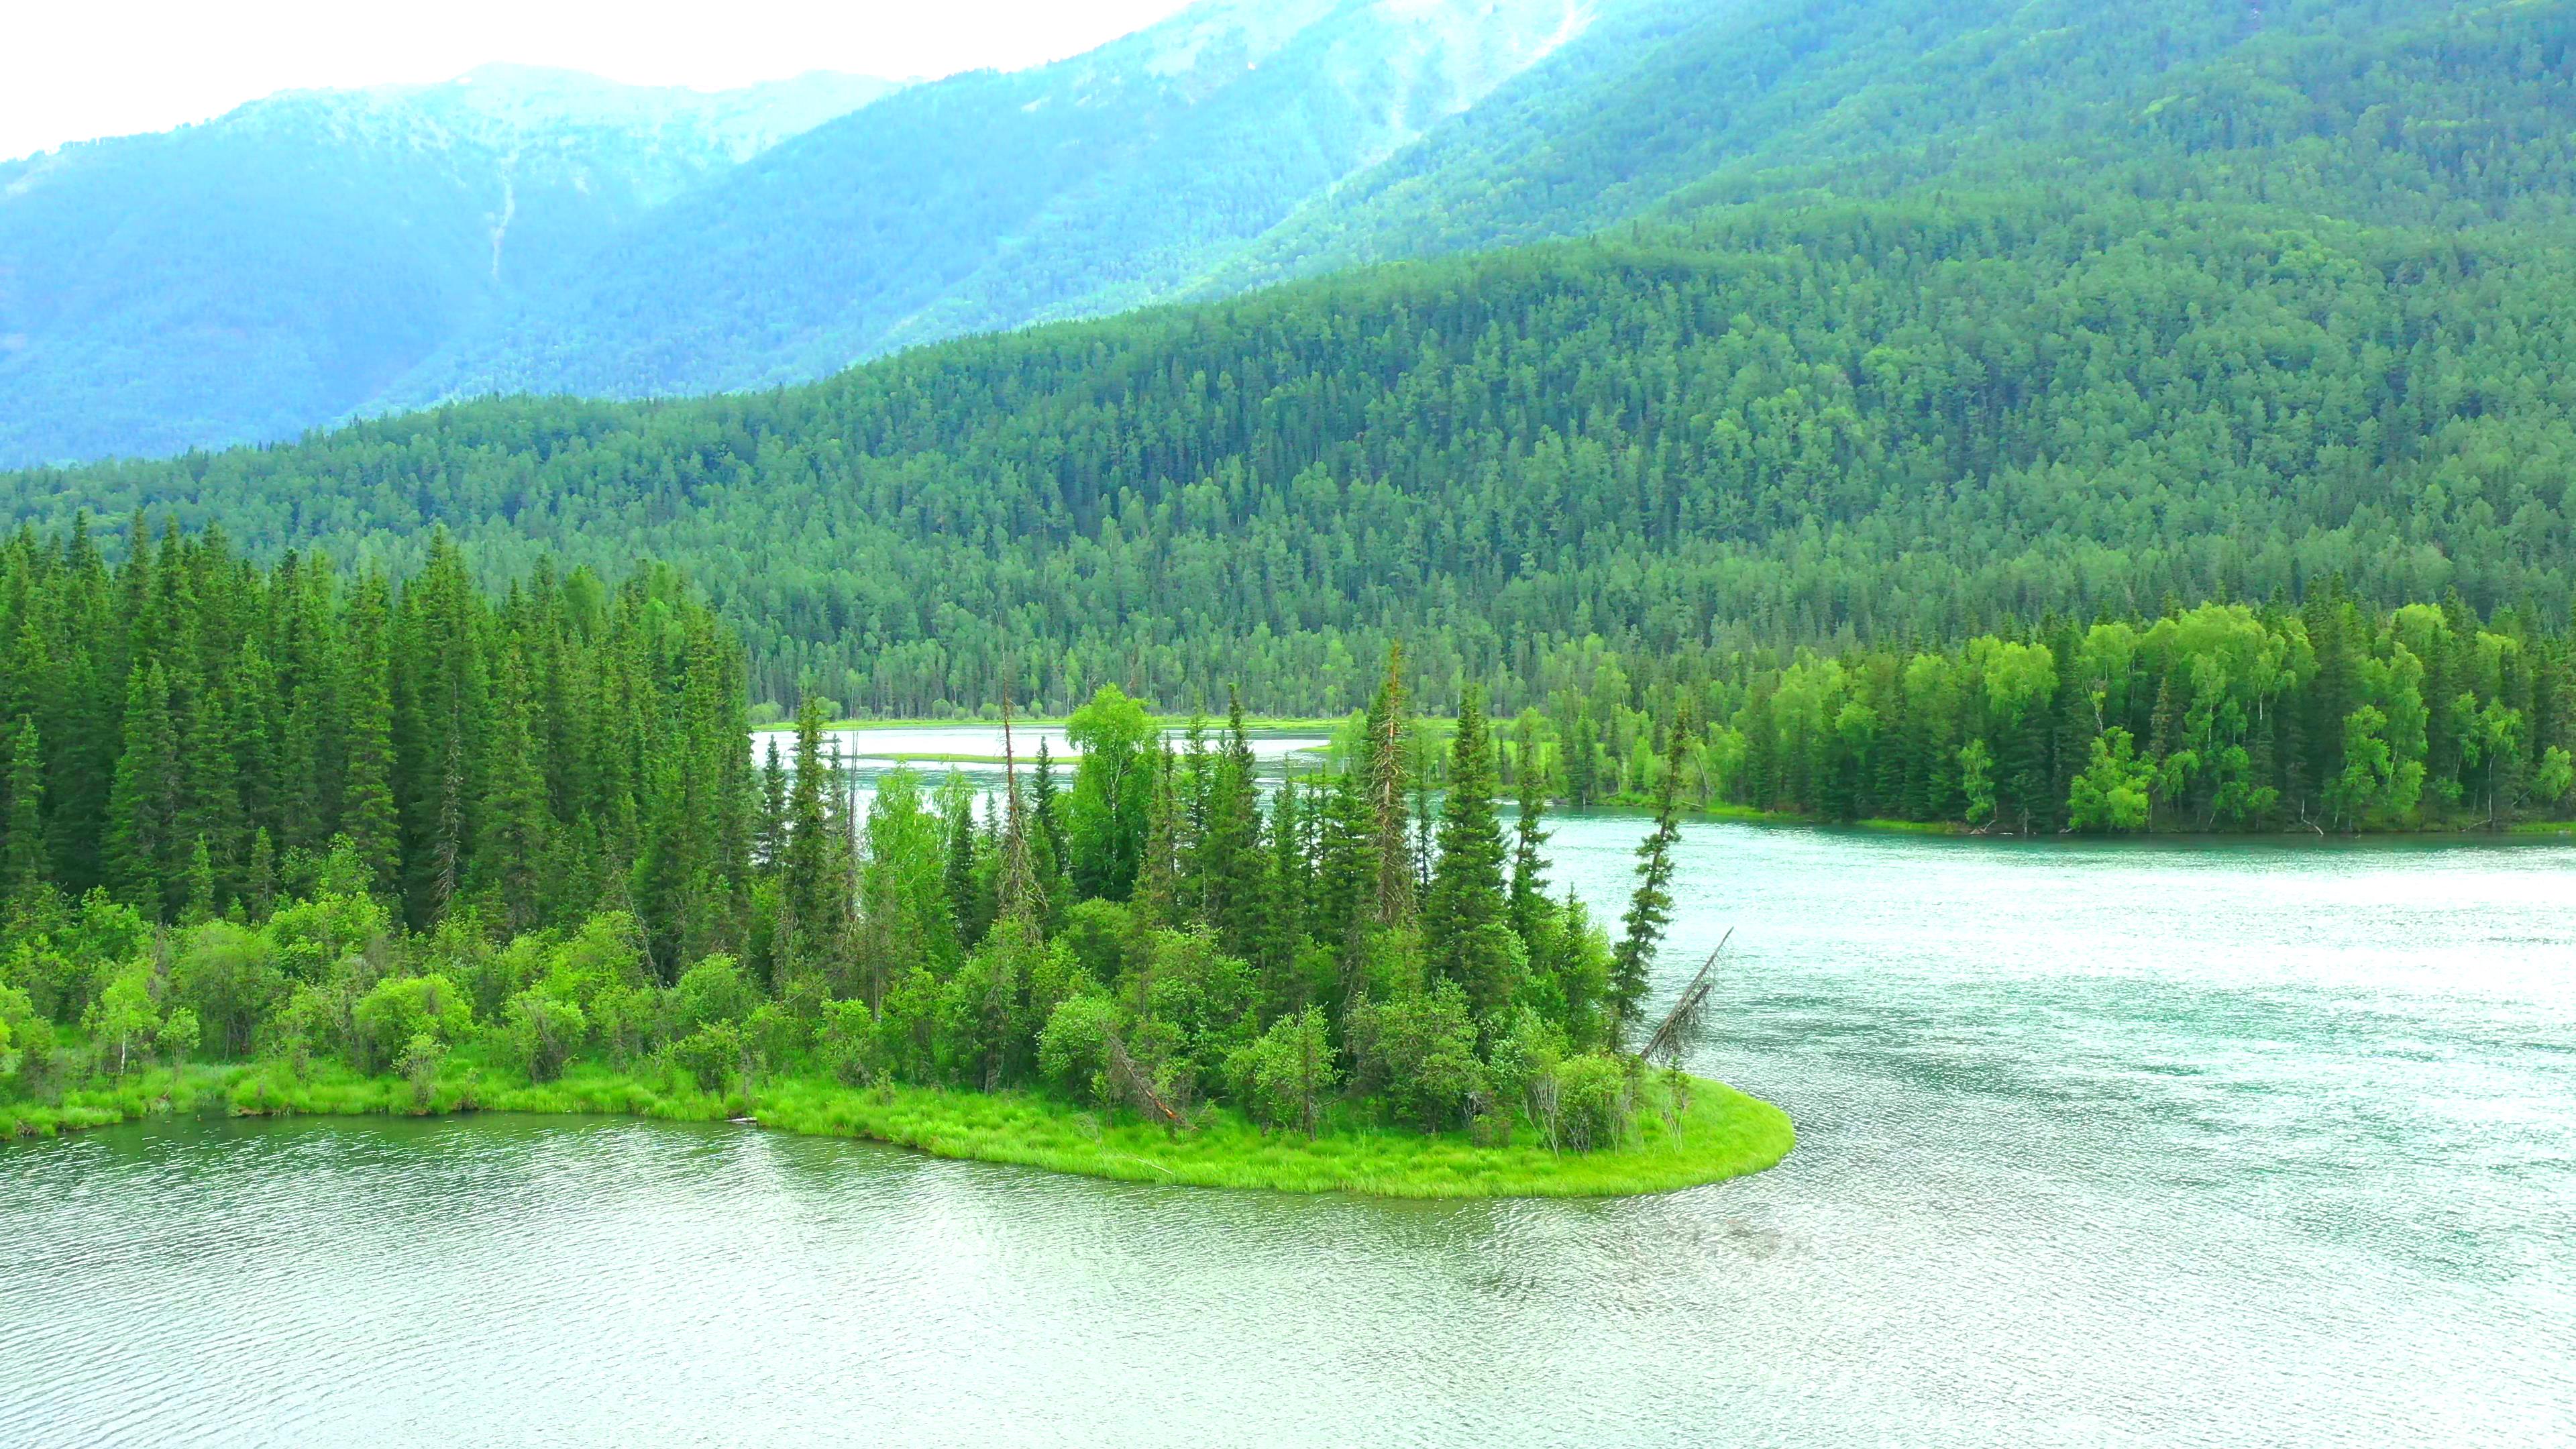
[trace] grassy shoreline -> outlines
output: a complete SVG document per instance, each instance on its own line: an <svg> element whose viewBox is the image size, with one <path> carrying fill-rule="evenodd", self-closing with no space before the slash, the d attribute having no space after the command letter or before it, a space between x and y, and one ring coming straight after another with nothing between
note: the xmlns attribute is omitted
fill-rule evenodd
<svg viewBox="0 0 2576 1449"><path fill-rule="evenodd" d="M669 1091L623 1074L588 1068L546 1084L512 1083L471 1067L442 1075L423 1108L406 1080L318 1068L299 1078L273 1064L155 1069L116 1084L68 1092L60 1106L0 1104L0 1142L116 1125L156 1115L286 1116L451 1115L483 1111L709 1122L746 1119L800 1135L868 1139L948 1158L1012 1164L1115 1180L1240 1189L1432 1199L1635 1196L1705 1185L1772 1167L1794 1147L1795 1129L1781 1109L1716 1082L1695 1078L1678 1132L1667 1120L1662 1080L1649 1077L1635 1124L1622 1146L1584 1154L1552 1152L1525 1130L1508 1145L1477 1145L1461 1132L1431 1136L1381 1129L1342 1129L1314 1138L1262 1132L1239 1114L1219 1109L1196 1131L1179 1136L1024 1093L987 1094L912 1087L851 1088L818 1079L767 1083L749 1095Z"/></svg>

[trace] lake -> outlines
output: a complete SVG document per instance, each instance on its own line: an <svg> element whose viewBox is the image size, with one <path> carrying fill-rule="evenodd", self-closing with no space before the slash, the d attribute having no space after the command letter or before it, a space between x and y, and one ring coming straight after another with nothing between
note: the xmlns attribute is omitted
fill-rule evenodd
<svg viewBox="0 0 2576 1449"><path fill-rule="evenodd" d="M1705 1070L1786 1106L1803 1137L1781 1168L1730 1184L1622 1203L1419 1204L1121 1185L739 1129L596 1121L161 1123L0 1152L0 1444L311 1444L2320 1445L2576 1443L2576 851L2562 845L2019 844L1704 824L1688 828L1666 992L1732 927ZM1603 814L1554 821L1556 879L1615 917L1642 819Z"/></svg>

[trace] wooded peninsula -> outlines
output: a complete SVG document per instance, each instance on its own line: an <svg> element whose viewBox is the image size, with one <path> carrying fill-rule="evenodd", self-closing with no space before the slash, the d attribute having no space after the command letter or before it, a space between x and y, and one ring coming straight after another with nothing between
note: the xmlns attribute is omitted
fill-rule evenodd
<svg viewBox="0 0 2576 1449"><path fill-rule="evenodd" d="M14 630L0 1109L12 1134L95 1124L184 1103L248 1112L503 1108L745 1116L967 1155L1163 1180L1437 1195L1658 1190L1767 1167L1792 1141L1778 1110L1679 1070L1704 1008L1706 975L1655 1020L1647 977L1669 920L1679 795L1667 788L1617 939L1547 884L1536 773L1505 831L1493 736L1472 697L1450 731L1437 809L1416 772L1400 656L1392 658L1359 755L1327 777L1261 790L1241 717L1178 748L1138 702L1106 687L1070 721L1080 760L1065 779L1043 746L995 792L888 771L866 800L808 700L791 751L752 760L740 646L666 573L617 586L547 569L492 599L443 545L415 578L342 580L316 559L252 568L214 537L140 536L112 569L78 530L54 548L17 541L5 569Z"/></svg>

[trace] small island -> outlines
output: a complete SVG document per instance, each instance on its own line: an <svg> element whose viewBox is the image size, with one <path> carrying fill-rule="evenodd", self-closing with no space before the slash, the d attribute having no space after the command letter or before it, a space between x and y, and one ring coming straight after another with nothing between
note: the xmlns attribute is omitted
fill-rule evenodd
<svg viewBox="0 0 2576 1449"><path fill-rule="evenodd" d="M865 782L829 741L819 699L754 761L742 650L711 612L665 575L618 588L546 569L495 601L444 543L401 585L291 560L264 574L230 559L220 539L136 533L118 569L96 566L77 537L24 570L32 616L62 622L51 657L96 660L18 722L0 848L0 1138L48 1135L166 1112L259 1115L509 1111L732 1121L1136 1182L1415 1197L1592 1196L1668 1191L1768 1168L1795 1142L1785 1113L1682 1068L1708 1024L1715 956L1667 1001L1651 979L1669 919L1682 770L1668 769L1617 939L1546 881L1544 768L1520 768L1517 824L1501 820L1500 749L1472 687L1453 719L1417 720L1395 650L1374 701L1316 771L1261 780L1242 711L1174 736L1116 687L1103 687L1066 722L1075 768L1005 746L998 786L892 768ZM53 716L119 725L48 744ZM106 768L87 777L58 763L103 748Z"/></svg>

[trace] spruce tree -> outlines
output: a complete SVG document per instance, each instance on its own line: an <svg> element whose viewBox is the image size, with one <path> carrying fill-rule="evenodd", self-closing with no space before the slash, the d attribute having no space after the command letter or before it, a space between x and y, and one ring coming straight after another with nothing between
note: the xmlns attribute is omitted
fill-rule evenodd
<svg viewBox="0 0 2576 1449"><path fill-rule="evenodd" d="M1416 907L1416 871L1408 825L1406 793L1410 731L1405 709L1401 645L1391 645L1384 675L1367 717L1367 790L1372 822L1371 839L1376 876L1370 910L1378 925L1400 926L1412 923Z"/></svg>
<svg viewBox="0 0 2576 1449"><path fill-rule="evenodd" d="M833 856L823 752L824 715L817 697L807 696L798 712L794 770L789 790L787 839L784 854L782 901L791 918L794 938L782 957L791 959L820 945L828 924L840 914L833 907Z"/></svg>
<svg viewBox="0 0 2576 1449"><path fill-rule="evenodd" d="M1521 777L1507 908L1510 922L1525 943L1532 942L1546 904L1545 864L1542 849L1551 835L1541 828L1544 803L1543 788L1534 772L1524 770Z"/></svg>
<svg viewBox="0 0 2576 1449"><path fill-rule="evenodd" d="M1659 791L1655 827L1637 851L1637 884L1623 921L1623 937L1614 949L1607 1001L1611 1009L1610 1038L1614 1049L1628 1047L1641 1020L1650 986L1649 974L1670 922L1672 907L1673 851L1679 840L1679 760L1675 757L1666 771ZM1685 722L1677 722L1671 737L1677 742L1686 736Z"/></svg>
<svg viewBox="0 0 2576 1449"><path fill-rule="evenodd" d="M1355 763L1334 775L1320 793L1321 819L1317 828L1316 863L1307 934L1340 952L1346 972L1354 963L1354 947L1377 921L1376 902L1380 879L1376 826L1368 774L1362 763Z"/></svg>
<svg viewBox="0 0 2576 1449"><path fill-rule="evenodd" d="M179 745L170 716L167 675L157 662L133 674L125 709L124 742L111 788L104 851L106 882L113 895L154 922L165 919L171 911L177 848L174 838L180 796Z"/></svg>
<svg viewBox="0 0 2576 1449"><path fill-rule="evenodd" d="M778 735L772 734L767 738L766 759L762 774L762 801L760 835L760 857L764 866L773 871L783 869L789 835L788 794L788 776L780 753Z"/></svg>
<svg viewBox="0 0 2576 1449"><path fill-rule="evenodd" d="M1504 847L1494 799L1497 787L1492 745L1480 690L1471 687L1463 699L1451 752L1448 786L1439 815L1437 860L1422 911L1424 942L1433 969L1465 989L1472 1011L1480 1018L1500 1008L1510 989L1508 951L1500 937L1504 916Z"/></svg>
<svg viewBox="0 0 2576 1449"><path fill-rule="evenodd" d="M5 870L8 900L14 905L33 901L50 877L46 832L42 815L44 790L44 759L37 726L32 718L22 720L14 738L9 783Z"/></svg>
<svg viewBox="0 0 2576 1449"><path fill-rule="evenodd" d="M1255 766L1238 693L1230 697L1228 724L1221 749L1198 758L1213 775L1206 792L1203 831L1196 853L1202 915L1227 953L1249 960L1256 956L1265 909Z"/></svg>

